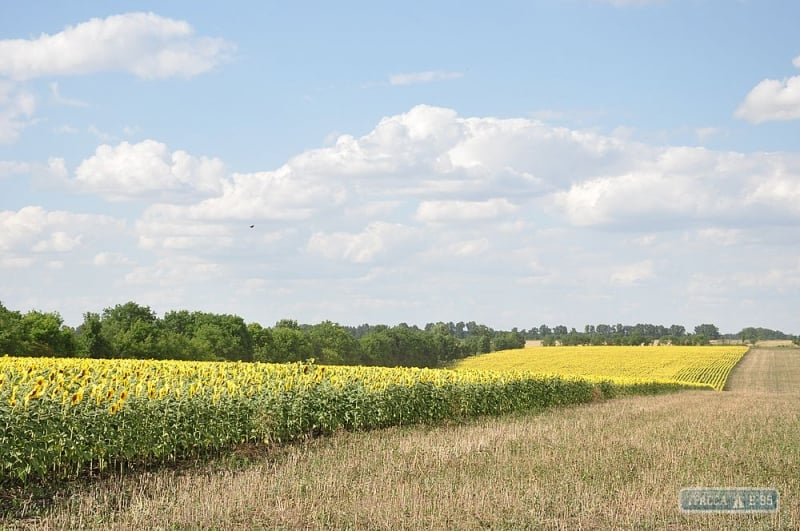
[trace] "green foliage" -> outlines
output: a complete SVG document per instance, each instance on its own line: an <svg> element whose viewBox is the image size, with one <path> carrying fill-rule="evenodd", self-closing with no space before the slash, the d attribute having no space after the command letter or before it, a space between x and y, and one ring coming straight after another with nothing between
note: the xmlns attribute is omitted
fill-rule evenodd
<svg viewBox="0 0 800 531"><path fill-rule="evenodd" d="M68 328L63 326L63 320L57 312L44 312L32 310L23 315L16 311L7 310L0 302L0 354L43 357L57 355L65 357L75 356L77 347L73 332Z"/></svg>
<svg viewBox="0 0 800 531"><path fill-rule="evenodd" d="M325 321L310 328L308 332L308 336L312 349L312 356L318 363L336 365L358 365L361 360L361 346L357 340L341 326L330 321Z"/></svg>
<svg viewBox="0 0 800 531"><path fill-rule="evenodd" d="M703 324L696 326L694 330L696 335L700 336L700 335L704 336L710 340L714 340L719 338L720 334L718 329L715 325L711 324Z"/></svg>
<svg viewBox="0 0 800 531"><path fill-rule="evenodd" d="M46 313L35 311L31 311L22 316L21 325L25 339L23 348L29 356L45 357L58 355L71 358L76 352L76 344L72 331L61 326L63 321L60 315L54 312Z"/></svg>
<svg viewBox="0 0 800 531"><path fill-rule="evenodd" d="M529 339L541 340L544 346L562 345L567 346L590 345L618 345L629 346L650 345L655 343L677 345L697 345L708 344L711 340L721 338L718 328L712 324L705 324L697 326L694 334L688 334L684 326L674 324L668 327L662 325L644 324L640 323L635 325L610 324L586 325L583 332L579 332L573 328L569 332L563 324L552 328L544 325L520 332L524 338Z"/></svg>
<svg viewBox="0 0 800 531"><path fill-rule="evenodd" d="M785 340L792 339L792 337L780 331L759 327L748 327L741 330L737 338L745 342L753 344L758 341L771 340ZM795 342L799 341L795 338Z"/></svg>
<svg viewBox="0 0 800 531"><path fill-rule="evenodd" d="M313 358L313 348L311 343L306 334L298 328L280 326L276 326L272 331L272 349L270 353L270 360L277 362L291 362L307 360Z"/></svg>
<svg viewBox="0 0 800 531"><path fill-rule="evenodd" d="M111 347L106 338L102 334L102 322L99 314L88 312L84 314L84 323L79 327L77 335L78 351L79 356L98 359L111 357Z"/></svg>

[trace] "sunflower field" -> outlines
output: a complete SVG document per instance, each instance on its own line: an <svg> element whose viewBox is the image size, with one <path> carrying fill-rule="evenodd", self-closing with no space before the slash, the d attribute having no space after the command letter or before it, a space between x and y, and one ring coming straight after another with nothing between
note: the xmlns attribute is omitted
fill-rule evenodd
<svg viewBox="0 0 800 531"><path fill-rule="evenodd" d="M731 371L748 350L747 346L727 345L720 346L600 346L539 347L507 350L466 358L456 363L456 368L526 371L537 374L552 374L585 378L593 381L608 380L628 386L638 380L707 385L722 391Z"/></svg>
<svg viewBox="0 0 800 531"><path fill-rule="evenodd" d="M276 443L343 430L360 430L507 413L611 398L625 389L625 384L568 377L534 375L518 371L495 371L327 366L304 363L281 364L129 360L107 360L0 357L0 487L24 485L28 481L71 479L99 470L165 462L205 455L242 443ZM666 392L706 384L653 383L639 388L639 392Z"/></svg>

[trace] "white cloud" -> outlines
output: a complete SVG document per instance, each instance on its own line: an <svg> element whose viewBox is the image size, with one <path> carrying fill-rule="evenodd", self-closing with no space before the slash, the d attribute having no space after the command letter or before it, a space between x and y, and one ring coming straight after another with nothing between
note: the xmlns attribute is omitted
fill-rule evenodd
<svg viewBox="0 0 800 531"><path fill-rule="evenodd" d="M116 137L112 134L101 130L97 127L92 124L87 127L87 131L96 138L99 142L107 143L115 141Z"/></svg>
<svg viewBox="0 0 800 531"><path fill-rule="evenodd" d="M126 136L133 136L138 134L142 131L140 127L138 126L126 126L124 127L123 128L123 134Z"/></svg>
<svg viewBox="0 0 800 531"><path fill-rule="evenodd" d="M58 82L51 82L50 87L52 100L57 104L61 105L77 107L87 107L89 104L86 102L76 99L69 98L62 96Z"/></svg>
<svg viewBox="0 0 800 531"><path fill-rule="evenodd" d="M496 198L484 201L423 201L419 206L416 213L416 219L430 223L477 221L491 220L514 212L516 208L511 202L504 198Z"/></svg>
<svg viewBox="0 0 800 531"><path fill-rule="evenodd" d="M18 138L20 133L29 123L30 119L34 112L36 107L36 100L32 93L26 91L21 89L13 83L0 79L0 144L14 142Z"/></svg>
<svg viewBox="0 0 800 531"><path fill-rule="evenodd" d="M102 145L96 149L95 155L83 161L77 168L75 182L81 190L93 193L114 201L130 200L161 195L187 196L210 195L221 191L225 165L218 159L192 156L184 151L171 152L165 144L150 139L136 144L122 142L116 146Z"/></svg>
<svg viewBox="0 0 800 531"><path fill-rule="evenodd" d="M102 234L114 236L124 229L124 223L109 216L76 213L63 211L48 211L38 206L28 206L16 211L0 211L0 251L11 253L22 253L26 252L47 253L51 252L62 253L71 251Z"/></svg>
<svg viewBox="0 0 800 531"><path fill-rule="evenodd" d="M557 191L553 197L555 205L565 213L573 224L583 226L624 224L635 230L657 226L669 226L690 224L699 220L735 223L751 216L766 218L774 217L776 213L772 211L756 210L756 205L777 204L785 199L800 171L800 159L789 155L777 153L763 153L751 154L716 152L700 148L670 147L650 150L642 157L631 156L632 171L586 178L570 186L569 190Z"/></svg>
<svg viewBox="0 0 800 531"><path fill-rule="evenodd" d="M742 242L744 237L741 229L724 228L716 227L702 228L696 231L696 239L700 241L705 246L733 246Z"/></svg>
<svg viewBox="0 0 800 531"><path fill-rule="evenodd" d="M800 214L800 171L791 175L773 175L756 183L745 199L745 204L766 205L796 214Z"/></svg>
<svg viewBox="0 0 800 531"><path fill-rule="evenodd" d="M12 161L0 161L0 179L8 176L25 174L31 172L32 165L26 162Z"/></svg>
<svg viewBox="0 0 800 531"><path fill-rule="evenodd" d="M698 147L655 147L587 131L551 126L529 119L463 118L450 109L418 105L408 112L384 118L361 138L342 134L332 146L305 151L274 170L222 176L220 161L208 180L180 177L175 158L164 145L151 140L134 145L102 146L90 161L103 163L97 181L89 181L88 162L76 173L100 194L132 197L176 188L192 193L162 195L163 203L150 206L137 224L140 245L150 249L226 248L254 242L239 232L244 225L270 223L267 233L283 227L297 228L299 240L317 233L312 248L326 256L342 256L348 253L329 251L324 242L335 241L337 250L353 242L352 223L368 224L377 218L410 226L416 223L456 225L492 221L495 233L522 234L548 219L565 219L572 225L587 227L608 225L646 234L708 222L723 228L737 226L747 219L800 215L796 199L800 157L779 153L754 153L720 152ZM207 197L192 204L175 204L176 198L189 199L201 183ZM463 241L484 238L483 233L455 236ZM204 159L183 155L198 165Z"/></svg>
<svg viewBox="0 0 800 531"><path fill-rule="evenodd" d="M449 248L453 255L462 257L471 256L477 256L482 255L490 248L490 244L487 238L478 239L463 241L452 244Z"/></svg>
<svg viewBox="0 0 800 531"><path fill-rule="evenodd" d="M389 77L389 84L394 86L427 83L438 81L457 79L463 77L463 73L452 71L423 71L419 72L414 72L394 74Z"/></svg>
<svg viewBox="0 0 800 531"><path fill-rule="evenodd" d="M719 135L722 131L718 128L714 127L703 127L695 129L695 134L697 138L700 142L704 142L715 136Z"/></svg>
<svg viewBox="0 0 800 531"><path fill-rule="evenodd" d="M82 238L82 234L72 235L62 231L54 231L45 239L41 240L32 247L33 252L65 252L70 251L80 246Z"/></svg>
<svg viewBox="0 0 800 531"><path fill-rule="evenodd" d="M641 173L598 178L573 185L568 191L557 193L555 197L557 205L563 209L572 223L583 226L592 225L610 224L621 218L638 217L644 218L648 214L664 214L679 208L694 210L703 206L702 198L691 195L684 195L692 186L687 182L676 183L662 174L649 174ZM661 192L668 194L664 197ZM681 201L676 205L675 200Z"/></svg>
<svg viewBox="0 0 800 531"><path fill-rule="evenodd" d="M386 252L393 246L406 242L413 234L412 230L402 225L382 222L371 222L361 233L349 233L343 232L325 233L319 232L312 234L308 242L307 248L311 252L332 260L342 260L357 263L365 263L374 261L376 257Z"/></svg>
<svg viewBox="0 0 800 531"><path fill-rule="evenodd" d="M172 216L173 209L181 209L167 205L158 205L149 209L136 224L139 245L146 249L180 250L194 248L213 248L217 249L233 246L234 240L230 228L224 225L215 223L205 223L192 219L183 219L178 215Z"/></svg>
<svg viewBox="0 0 800 531"><path fill-rule="evenodd" d="M611 281L616 284L626 286L633 285L654 277L654 265L652 260L644 260L642 261L613 268L611 276Z"/></svg>
<svg viewBox="0 0 800 531"><path fill-rule="evenodd" d="M739 118L755 123L761 123L769 121L783 121L800 119L800 75L781 80L766 79L757 84L747 95L734 114ZM800 67L800 55L793 60L794 65Z"/></svg>
<svg viewBox="0 0 800 531"><path fill-rule="evenodd" d="M165 287L181 286L187 284L209 281L219 277L226 269L223 265L190 256L174 257L161 259L151 266L136 267L124 277L126 284L147 286L154 285Z"/></svg>
<svg viewBox="0 0 800 531"><path fill-rule="evenodd" d="M34 264L34 259L30 257L26 256L0 256L0 268L11 269L16 269L27 268Z"/></svg>
<svg viewBox="0 0 800 531"><path fill-rule="evenodd" d="M119 266L132 265L134 262L124 254L115 252L101 252L96 254L93 259L93 264L97 266Z"/></svg>
<svg viewBox="0 0 800 531"><path fill-rule="evenodd" d="M0 161L0 179L16 175L22 175L31 176L36 178L40 177L48 179L57 180L63 179L67 175L64 160L59 158L50 158L46 164L37 162L9 161Z"/></svg>
<svg viewBox="0 0 800 531"><path fill-rule="evenodd" d="M309 178L296 172L291 167L285 166L275 171L244 174L236 173L223 182L222 193L183 210L190 218L199 219L278 220L307 220L316 210L340 203L344 196L344 191L339 185Z"/></svg>
<svg viewBox="0 0 800 531"><path fill-rule="evenodd" d="M97 17L52 35L43 34L37 38L0 40L0 74L16 80L24 80L38 77L83 74L102 71L128 71L141 78L162 78L174 76L190 77L210 70L228 58L234 47L223 39L196 36L192 27L188 22L159 16L153 13L126 13L101 19Z"/></svg>

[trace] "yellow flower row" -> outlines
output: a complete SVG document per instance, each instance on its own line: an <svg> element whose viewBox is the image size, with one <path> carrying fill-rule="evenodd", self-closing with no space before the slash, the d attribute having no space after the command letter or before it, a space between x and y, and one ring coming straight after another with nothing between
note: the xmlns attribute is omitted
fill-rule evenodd
<svg viewBox="0 0 800 531"><path fill-rule="evenodd" d="M55 400L65 407L83 407L87 402L95 406L108 406L113 414L122 409L128 400L157 400L208 397L215 401L225 396L253 396L278 390L284 392L307 390L323 383L339 390L356 384L376 393L393 386L408 387L427 382L436 386L456 384L500 383L517 379L518 375L471 370L449 371L430 369L366 367L320 366L309 364L258 364L133 360L104 360L2 357L0 361L0 399L12 407L26 407L32 400Z"/></svg>
<svg viewBox="0 0 800 531"><path fill-rule="evenodd" d="M512 370L540 374L553 374L586 378L592 380L610 380L620 384L628 384L643 380L692 384L709 385L718 390L723 388L730 372L748 350L744 346L578 346L574 347L542 347L507 350L467 358L456 363L455 368L507 371Z"/></svg>

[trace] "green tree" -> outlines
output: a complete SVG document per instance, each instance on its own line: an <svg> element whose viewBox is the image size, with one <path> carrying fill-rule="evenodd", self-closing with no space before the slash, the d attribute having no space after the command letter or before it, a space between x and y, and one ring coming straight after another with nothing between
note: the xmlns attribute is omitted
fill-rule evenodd
<svg viewBox="0 0 800 531"><path fill-rule="evenodd" d="M186 335L167 330L163 330L157 335L152 357L156 359L211 361L222 360L222 359L207 351L201 351L193 341Z"/></svg>
<svg viewBox="0 0 800 531"><path fill-rule="evenodd" d="M257 362L274 362L278 360L272 357L275 351L271 328L262 327L259 323L250 323L247 328L252 340L253 356L253 360Z"/></svg>
<svg viewBox="0 0 800 531"><path fill-rule="evenodd" d="M75 355L76 347L74 336L72 330L62 326L63 320L57 312L43 312L31 310L22 317L21 326L24 336L25 354L30 356L71 357Z"/></svg>
<svg viewBox="0 0 800 531"><path fill-rule="evenodd" d="M359 339L362 356L362 364L370 366L390 365L392 364L387 360L395 358L395 342L389 331L388 327L384 325L377 325Z"/></svg>
<svg viewBox="0 0 800 531"><path fill-rule="evenodd" d="M462 341L456 337L458 330L456 326L449 326L442 323L437 323L430 328L429 333L438 359L444 363L461 358L466 355L466 350Z"/></svg>
<svg viewBox="0 0 800 531"><path fill-rule="evenodd" d="M696 335L704 335L707 339L712 340L719 339L720 335L718 328L712 324L702 324L695 327L694 330Z"/></svg>
<svg viewBox="0 0 800 531"><path fill-rule="evenodd" d="M341 364L354 365L360 363L361 355L359 342L339 324L328 321L323 322L313 326L308 330L308 335L313 351L313 356L319 363L330 364Z"/></svg>
<svg viewBox="0 0 800 531"><path fill-rule="evenodd" d="M14 356L23 354L23 339L24 335L22 325L22 316L19 312L9 310L0 303L0 355L10 355Z"/></svg>
<svg viewBox="0 0 800 531"><path fill-rule="evenodd" d="M126 358L138 358L142 359L159 357L156 348L159 331L156 314L148 307L130 301L124 304L104 309L102 316L102 334L109 346L111 357Z"/></svg>
<svg viewBox="0 0 800 531"><path fill-rule="evenodd" d="M492 348L494 351L501 350L523 348L525 345L525 336L518 332L510 331L512 332L503 332L495 334L491 342Z"/></svg>
<svg viewBox="0 0 800 531"><path fill-rule="evenodd" d="M234 361L253 361L253 353L252 340L246 324L241 317L233 315L195 312L194 317L195 326L192 339L194 343L204 355Z"/></svg>
<svg viewBox="0 0 800 531"><path fill-rule="evenodd" d="M277 326L272 329L272 347L271 358L277 362L293 362L307 360L313 358L313 348L306 334L298 328L287 327L283 326Z"/></svg>
<svg viewBox="0 0 800 531"><path fill-rule="evenodd" d="M111 348L107 340L102 334L102 322L99 314L91 312L85 312L83 323L77 328L77 352L79 356L93 358L112 358L112 353Z"/></svg>

